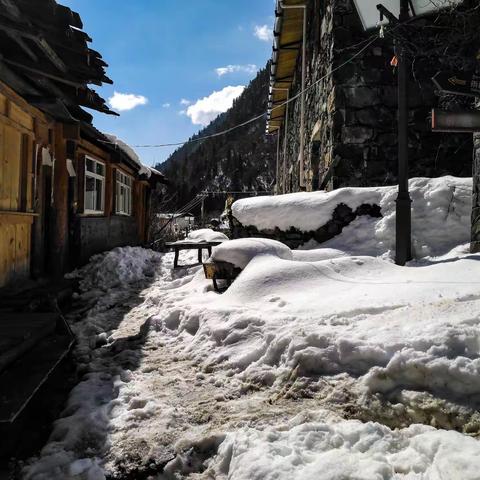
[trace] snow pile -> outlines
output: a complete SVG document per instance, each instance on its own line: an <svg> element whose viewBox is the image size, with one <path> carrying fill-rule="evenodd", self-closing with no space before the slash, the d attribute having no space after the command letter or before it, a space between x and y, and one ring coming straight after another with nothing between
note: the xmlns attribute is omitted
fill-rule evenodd
<svg viewBox="0 0 480 480"><path fill-rule="evenodd" d="M257 238L249 238L245 239L238 239L226 242L214 248L211 259L215 261L222 261L231 263L237 267L243 269L253 258L265 255L269 255L287 260L292 260L292 252L289 247L280 242L274 240Z"/></svg>
<svg viewBox="0 0 480 480"><path fill-rule="evenodd" d="M39 457L26 466L23 473L25 480L105 480L103 459L109 448L107 437L115 428L112 418L123 402L130 411L130 416L126 421L133 422L142 416L148 416L152 404L134 404L134 399L128 398L124 400L120 395L119 389L131 380L131 371L140 361L143 352L135 344L142 340L136 324L144 325L151 313L143 304L142 291L155 281L166 281L175 285L170 269L173 257L168 254L168 261L163 254L141 248L123 247L92 257L89 264L68 276L80 279L81 292L75 299L79 314L74 311L66 315L77 339L73 354L80 381L72 391L62 416L55 422L49 441L40 453Z"/></svg>
<svg viewBox="0 0 480 480"><path fill-rule="evenodd" d="M247 383L280 387L286 376L311 377L344 373L364 377L360 383L367 392L388 392L398 389L414 389L432 392L447 398L458 399L462 390L471 400L480 394L479 369L480 319L476 313L480 308L478 293L480 282L479 256L474 255L421 267L399 267L385 260L368 257L343 257L315 262L288 260L271 255L259 255L252 259L226 293L220 296L205 293L200 276L181 287L181 292L170 291L171 297L180 295L185 299L169 308L167 302L154 320L163 335L177 336L183 351L209 370L223 368Z"/></svg>
<svg viewBox="0 0 480 480"><path fill-rule="evenodd" d="M204 229L200 229L191 231L188 235L186 239L187 241L196 242L222 242L228 240L228 237L224 234L220 232L215 231L211 229L206 228Z"/></svg>
<svg viewBox="0 0 480 480"><path fill-rule="evenodd" d="M119 247L111 251L93 256L88 264L84 267L71 273L66 275L67 278L81 278L80 287L85 291L91 288L96 288L106 290L120 287L137 282L143 282L147 278L151 278L162 259L162 254L149 250L138 247Z"/></svg>
<svg viewBox="0 0 480 480"><path fill-rule="evenodd" d="M395 243L395 201L397 194L397 187L370 187L368 188L344 188L329 192L313 192L244 199L235 202L232 207L233 214L244 226L254 226L261 230L271 230L277 228L286 231L293 227L301 231L313 231L323 226L330 220L335 209L341 203L346 204L354 211L362 204L380 205L383 218L374 218L367 216L360 216L344 229L342 234L322 245L359 255L383 255L393 250ZM409 180L412 200L412 225L413 247L416 257L444 254L456 246L468 242L470 237L469 221L471 213L472 179L447 176L433 179L417 178Z"/></svg>
<svg viewBox="0 0 480 480"><path fill-rule="evenodd" d="M369 480L379 479L414 480L478 480L480 468L480 442L474 439L452 431L437 430L431 427L415 425L405 429L393 431L377 423L352 421L310 422L279 430L269 428L264 431L245 429L230 434L220 447L218 455L211 469L216 479L243 480L338 480L342 479Z"/></svg>

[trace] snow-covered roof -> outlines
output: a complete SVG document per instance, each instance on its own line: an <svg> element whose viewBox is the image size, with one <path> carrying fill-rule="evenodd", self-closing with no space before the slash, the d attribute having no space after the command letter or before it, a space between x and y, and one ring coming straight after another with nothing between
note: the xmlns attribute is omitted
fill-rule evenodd
<svg viewBox="0 0 480 480"><path fill-rule="evenodd" d="M141 168L143 166L141 162L139 157L132 147L131 147L119 138L112 134L104 133L104 136L115 145L119 147L129 158Z"/></svg>
<svg viewBox="0 0 480 480"><path fill-rule="evenodd" d="M111 142L116 146L135 164L139 167L138 174L141 175L145 175L149 179L153 176L164 178L166 177L163 174L154 168L143 164L140 159L140 158L133 148L126 143L115 135L111 134L104 133L103 135Z"/></svg>

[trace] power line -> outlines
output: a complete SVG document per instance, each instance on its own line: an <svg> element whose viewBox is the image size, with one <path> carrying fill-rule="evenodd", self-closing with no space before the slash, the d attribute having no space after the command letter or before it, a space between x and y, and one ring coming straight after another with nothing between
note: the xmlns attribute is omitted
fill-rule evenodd
<svg viewBox="0 0 480 480"><path fill-rule="evenodd" d="M137 148L157 148L186 145L187 144L199 142L204 140L225 135L237 129L257 121L262 118L267 116L267 111L242 123L216 133L180 142L159 144L133 145L130 147ZM368 43L356 53L347 60L321 77L302 91L299 92L294 96L282 103L276 106L271 109L272 112L283 107L297 99L304 91L306 92L314 87L323 80L346 65L350 63L359 56L379 38L378 33L357 44L358 46L368 41ZM99 140L102 143L117 145L115 142L103 141Z"/></svg>

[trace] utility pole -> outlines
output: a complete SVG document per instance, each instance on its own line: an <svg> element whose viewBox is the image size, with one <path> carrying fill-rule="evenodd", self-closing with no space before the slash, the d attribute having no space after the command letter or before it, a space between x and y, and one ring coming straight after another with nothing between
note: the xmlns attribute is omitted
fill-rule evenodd
<svg viewBox="0 0 480 480"><path fill-rule="evenodd" d="M401 40L396 42L396 54L398 62L398 195L396 201L396 265L404 265L412 258L411 243L411 202L408 180L409 175L408 158L408 137L409 103L408 80L411 65L403 44ZM400 25L409 19L409 0L400 0L400 14L399 19Z"/></svg>

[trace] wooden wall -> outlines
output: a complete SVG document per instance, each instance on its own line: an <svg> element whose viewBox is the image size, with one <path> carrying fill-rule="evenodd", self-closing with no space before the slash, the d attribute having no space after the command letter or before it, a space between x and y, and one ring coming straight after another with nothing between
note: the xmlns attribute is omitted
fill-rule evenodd
<svg viewBox="0 0 480 480"><path fill-rule="evenodd" d="M33 166L34 132L34 118L10 98L0 91L0 288L14 281L18 281L28 277L30 272L31 231L34 217L33 206L33 192L34 170Z"/></svg>

